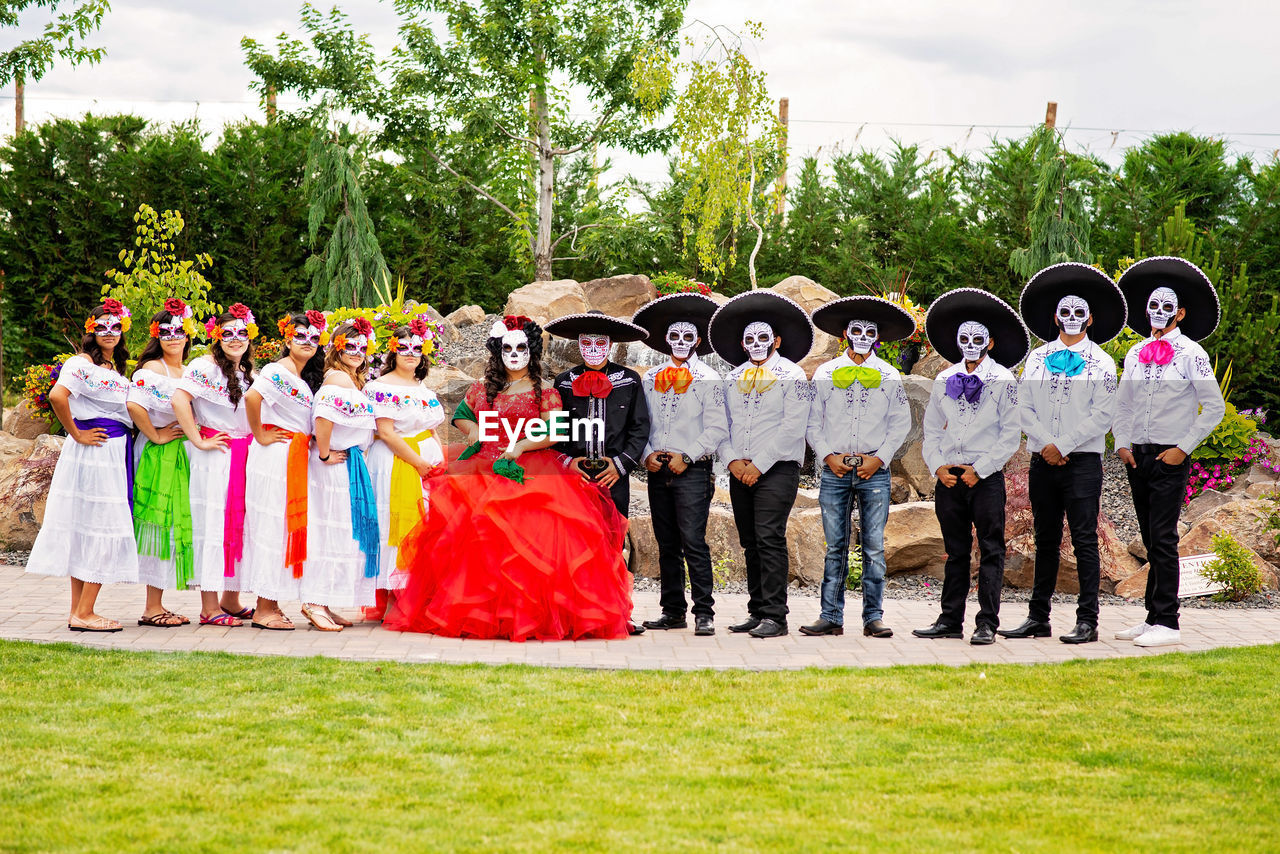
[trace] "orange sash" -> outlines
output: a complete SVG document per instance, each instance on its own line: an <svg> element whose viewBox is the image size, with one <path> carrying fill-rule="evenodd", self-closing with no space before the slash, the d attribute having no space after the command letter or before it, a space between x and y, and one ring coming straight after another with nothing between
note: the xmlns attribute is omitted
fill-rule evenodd
<svg viewBox="0 0 1280 854"><path fill-rule="evenodd" d="M284 564L292 567L293 578L303 577L303 566L307 556L308 467L310 435L304 433L288 431L275 425L263 425L266 430L280 430L291 433L287 461L286 540Z"/></svg>

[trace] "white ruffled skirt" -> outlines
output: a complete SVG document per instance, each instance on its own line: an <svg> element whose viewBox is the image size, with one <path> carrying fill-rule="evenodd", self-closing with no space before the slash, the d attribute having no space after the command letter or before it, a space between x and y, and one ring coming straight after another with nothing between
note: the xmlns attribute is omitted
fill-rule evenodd
<svg viewBox="0 0 1280 854"><path fill-rule="evenodd" d="M390 496L392 473L395 457L390 447L381 441L375 441L367 453L366 458L377 503L381 550L377 588L395 590L404 586L405 574L395 572L398 547L389 545ZM427 492L424 485L423 493L425 499Z"/></svg>
<svg viewBox="0 0 1280 854"><path fill-rule="evenodd" d="M100 446L82 445L69 438L64 443L50 486L43 523L33 547L25 570L36 574L73 578L92 583L136 583L139 579L139 566L126 478L126 446L129 436L109 439Z"/></svg>
<svg viewBox="0 0 1280 854"><path fill-rule="evenodd" d="M249 584L258 597L279 602L300 600L300 579L295 579L291 568L284 564L287 530L287 467L289 442L280 442L265 446L254 442L247 455L246 500L246 518L253 521L247 526L244 562Z"/></svg>
<svg viewBox="0 0 1280 854"><path fill-rule="evenodd" d="M190 462L190 501L193 530L193 586L206 592L245 591L251 589L244 580L246 562L242 560L233 570L233 574L227 578L224 567L225 512L231 465L231 451L202 451L188 443L186 448ZM251 531L250 516L246 513L246 535Z"/></svg>
<svg viewBox="0 0 1280 854"><path fill-rule="evenodd" d="M319 460L313 449L309 459L308 508L308 556L298 596L300 601L337 608L370 607L375 606L377 579L364 576L365 558L353 534L350 503L351 499L346 464L327 465Z"/></svg>
<svg viewBox="0 0 1280 854"><path fill-rule="evenodd" d="M166 560L140 553L138 557L139 571L139 583L166 590L177 590L176 563L173 558ZM135 474L144 450L150 443L141 431L135 440L134 453Z"/></svg>

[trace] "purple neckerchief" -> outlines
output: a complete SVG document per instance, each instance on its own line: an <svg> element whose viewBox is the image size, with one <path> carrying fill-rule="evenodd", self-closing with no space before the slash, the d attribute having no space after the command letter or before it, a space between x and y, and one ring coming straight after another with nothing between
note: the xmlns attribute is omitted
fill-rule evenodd
<svg viewBox="0 0 1280 854"><path fill-rule="evenodd" d="M102 429L106 431L108 438L125 437L130 440L132 432L130 428L118 421L108 418L96 418L87 420L73 419L74 423L79 430ZM126 454L126 477L127 495L132 513L133 501L133 494L134 468L133 464L134 450L133 442L128 440L125 444Z"/></svg>
<svg viewBox="0 0 1280 854"><path fill-rule="evenodd" d="M956 373L947 378L945 390L947 395L953 399L958 400L962 396L970 403L975 403L979 400L984 384L981 378L975 374Z"/></svg>

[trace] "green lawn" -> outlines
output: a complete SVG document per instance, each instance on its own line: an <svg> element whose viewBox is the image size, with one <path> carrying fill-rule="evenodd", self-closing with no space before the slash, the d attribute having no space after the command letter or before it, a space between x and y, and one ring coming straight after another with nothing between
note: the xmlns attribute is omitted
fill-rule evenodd
<svg viewBox="0 0 1280 854"><path fill-rule="evenodd" d="M205 654L139 654L0 641L0 851L36 851L441 851L817 850L1074 852L1079 851L1280 851L1280 716L1278 647L1075 664L757 674L594 672L507 667L382 664Z"/></svg>

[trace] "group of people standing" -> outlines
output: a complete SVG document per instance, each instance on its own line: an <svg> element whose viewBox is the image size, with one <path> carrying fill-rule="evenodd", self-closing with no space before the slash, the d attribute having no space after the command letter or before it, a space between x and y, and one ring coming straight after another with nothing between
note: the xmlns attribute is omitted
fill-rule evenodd
<svg viewBox="0 0 1280 854"><path fill-rule="evenodd" d="M896 303L870 295L840 298L812 312L772 291L751 291L720 303L695 293L659 297L627 320L592 311L551 320L544 331L576 342L581 363L550 380L542 375L543 327L527 317L506 317L489 331L489 364L451 416L464 441L448 449L438 439L444 409L423 383L431 335L424 322L381 331L388 344L378 379L367 379L375 330L360 317L329 332L324 314L306 311L280 320L286 354L259 372L252 361L253 317L239 303L210 323L211 353L186 364L191 311L175 299L153 318L151 339L129 380L121 338L128 310L109 299L90 316L80 354L67 362L49 399L71 436L53 479L46 518L27 567L72 578L71 630L118 631L121 625L93 612L101 583L138 580L149 586L141 624L172 627L189 621L161 604L164 589L200 588L202 624L293 629L279 603L296 599L313 627L334 632L351 623L333 608L359 608L391 629L510 640L621 637L650 630L685 630L692 609L695 636L714 635L713 569L706 536L717 458L724 463L750 591L746 618L728 628L761 639L788 634L786 530L808 444L817 458L826 552L821 615L802 635L842 635L853 509L859 508L864 635L892 637L882 606L891 463L911 429L911 411L898 368L876 355L880 344L910 337L916 321ZM1062 642L1096 641L1100 571L1097 526L1107 432L1126 465L1149 566L1146 621L1117 635L1148 646L1179 642L1177 522L1193 449L1213 431L1226 410L1209 360L1198 343L1218 325L1218 297L1204 273L1183 259L1158 257L1132 264L1117 282L1088 264L1056 264L1030 279L1017 310L980 288L952 289L929 306L924 329L933 348L954 364L936 378L922 424L924 460L937 478L934 502L946 553L940 617L919 638L962 638L976 530L978 609L970 642L1047 636L1065 517L1075 551L1081 587L1075 625ZM1028 618L1015 629L998 629L1005 549L1005 466L1026 434L1032 456L1029 481L1036 540L1035 582ZM661 616L638 624L631 619L631 583L624 557L631 473L644 468L660 566ZM641 341L669 358L642 376L611 359L615 344ZM841 353L808 376L799 365L812 348L815 327L841 339ZM1127 325L1146 338L1130 349L1119 382L1115 363L1101 347ZM563 415L596 428L559 436L547 426ZM733 367L724 378L702 359L713 351ZM1046 344L1032 351L1028 328Z"/></svg>

